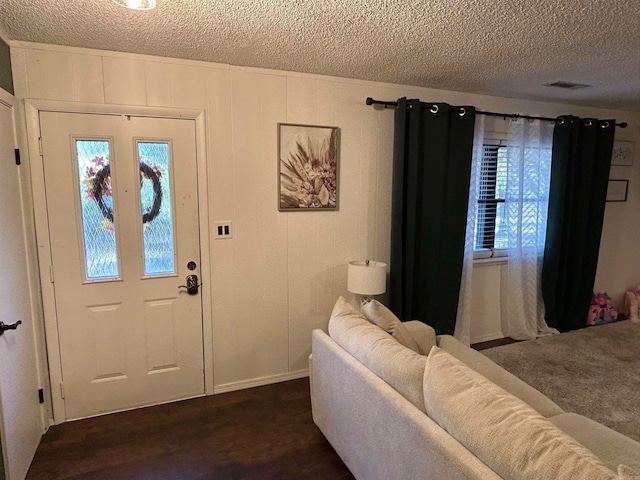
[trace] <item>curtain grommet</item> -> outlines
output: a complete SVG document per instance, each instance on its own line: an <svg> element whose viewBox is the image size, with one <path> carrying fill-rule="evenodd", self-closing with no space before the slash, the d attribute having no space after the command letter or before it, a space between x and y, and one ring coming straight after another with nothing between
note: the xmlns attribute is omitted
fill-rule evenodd
<svg viewBox="0 0 640 480"><path fill-rule="evenodd" d="M438 105L434 105L430 108L430 112L434 114L438 112L439 110L439 109Z"/></svg>
<svg viewBox="0 0 640 480"><path fill-rule="evenodd" d="M565 119L563 117L559 117L556 121L557 124L560 125L564 124L565 123Z"/></svg>
<svg viewBox="0 0 640 480"><path fill-rule="evenodd" d="M464 107L460 107L460 111L458 112L459 116L463 117L466 113L466 109Z"/></svg>
<svg viewBox="0 0 640 480"><path fill-rule="evenodd" d="M611 125L610 124L608 121L604 121L601 126L603 128L607 128Z"/></svg>
<svg viewBox="0 0 640 480"><path fill-rule="evenodd" d="M585 120L584 125L588 127L592 126L592 121L590 119L586 119L588 120Z"/></svg>

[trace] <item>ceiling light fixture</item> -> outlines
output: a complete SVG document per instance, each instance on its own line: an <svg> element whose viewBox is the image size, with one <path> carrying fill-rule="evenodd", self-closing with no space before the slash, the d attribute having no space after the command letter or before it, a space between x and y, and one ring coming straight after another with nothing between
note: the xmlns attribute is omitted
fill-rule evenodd
<svg viewBox="0 0 640 480"><path fill-rule="evenodd" d="M111 0L115 3L121 6L132 9L137 10L148 10L152 9L156 7L156 0Z"/></svg>

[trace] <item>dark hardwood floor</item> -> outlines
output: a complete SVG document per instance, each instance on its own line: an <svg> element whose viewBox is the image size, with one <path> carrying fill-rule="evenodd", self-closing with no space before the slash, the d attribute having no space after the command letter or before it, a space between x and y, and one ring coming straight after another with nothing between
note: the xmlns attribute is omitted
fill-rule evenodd
<svg viewBox="0 0 640 480"><path fill-rule="evenodd" d="M231 480L242 479L310 479L345 480L354 478L312 421L308 378L261 387L178 402L62 424L50 428L38 449L27 478L31 480L74 479L121 479L176 480L209 479Z"/></svg>
<svg viewBox="0 0 640 480"><path fill-rule="evenodd" d="M486 349L510 344L519 342L515 340L508 337L498 339L484 342L476 343L471 345L472 348L479 351Z"/></svg>

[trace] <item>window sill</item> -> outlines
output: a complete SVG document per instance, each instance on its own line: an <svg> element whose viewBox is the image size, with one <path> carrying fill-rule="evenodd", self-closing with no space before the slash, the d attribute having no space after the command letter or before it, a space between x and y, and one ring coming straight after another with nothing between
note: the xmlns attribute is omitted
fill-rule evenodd
<svg viewBox="0 0 640 480"><path fill-rule="evenodd" d="M474 259L473 264L474 267L485 267L505 264L509 261L507 256L503 256L501 257L496 257L478 258Z"/></svg>
<svg viewBox="0 0 640 480"><path fill-rule="evenodd" d="M481 249L474 251L474 266L483 266L500 265L508 262L508 249Z"/></svg>

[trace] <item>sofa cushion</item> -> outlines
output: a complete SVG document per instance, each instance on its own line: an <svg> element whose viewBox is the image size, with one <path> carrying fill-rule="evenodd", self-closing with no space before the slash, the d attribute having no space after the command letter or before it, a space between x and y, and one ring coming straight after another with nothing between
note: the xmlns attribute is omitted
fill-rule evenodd
<svg viewBox="0 0 640 480"><path fill-rule="evenodd" d="M565 480L612 480L617 478L617 474L607 467L590 451L554 425L524 402L493 383L442 349L434 346L427 360L424 376L424 395L427 414L504 479L535 480L544 479Z"/></svg>
<svg viewBox="0 0 640 480"><path fill-rule="evenodd" d="M614 470L622 463L636 471L640 473L640 443L628 437L584 416L573 413L565 413L549 418L550 422L592 451L605 465Z"/></svg>
<svg viewBox="0 0 640 480"><path fill-rule="evenodd" d="M426 357L415 352L403 346L382 329L368 321L366 317L340 297L334 307L329 323L329 335L338 344L423 412L425 411L422 383Z"/></svg>
<svg viewBox="0 0 640 480"><path fill-rule="evenodd" d="M435 330L430 326L418 320L411 320L403 323L411 336L416 342L419 349L418 353L427 356L433 346L437 345Z"/></svg>
<svg viewBox="0 0 640 480"><path fill-rule="evenodd" d="M562 409L550 399L543 394L501 367L480 352L476 351L449 335L440 335L438 339L438 346L464 363L471 368L510 393L525 402L543 416L548 417L564 413Z"/></svg>
<svg viewBox="0 0 640 480"><path fill-rule="evenodd" d="M619 480L637 480L640 476L635 470L625 465L622 464L618 466L617 473L618 471Z"/></svg>
<svg viewBox="0 0 640 480"><path fill-rule="evenodd" d="M376 300L370 300L362 305L360 310L369 321L381 328L388 333L404 346L420 354L418 345L402 322L385 306Z"/></svg>

